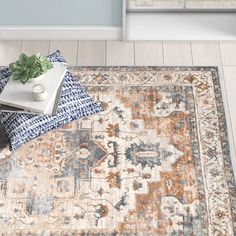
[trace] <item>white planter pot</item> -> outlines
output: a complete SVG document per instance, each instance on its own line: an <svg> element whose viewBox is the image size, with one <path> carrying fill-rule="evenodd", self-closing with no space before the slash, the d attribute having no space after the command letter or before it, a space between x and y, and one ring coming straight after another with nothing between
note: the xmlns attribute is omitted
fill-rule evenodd
<svg viewBox="0 0 236 236"><path fill-rule="evenodd" d="M43 74L35 78L32 78L30 81L30 82L35 83L41 82L41 80L46 76Z"/></svg>

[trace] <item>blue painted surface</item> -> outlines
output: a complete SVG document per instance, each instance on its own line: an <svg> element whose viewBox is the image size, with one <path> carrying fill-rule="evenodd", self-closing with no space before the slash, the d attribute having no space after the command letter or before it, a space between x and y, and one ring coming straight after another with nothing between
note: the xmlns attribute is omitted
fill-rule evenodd
<svg viewBox="0 0 236 236"><path fill-rule="evenodd" d="M68 25L79 26L83 25L104 26L120 26L122 21L122 0L39 0L0 0L0 25Z"/></svg>

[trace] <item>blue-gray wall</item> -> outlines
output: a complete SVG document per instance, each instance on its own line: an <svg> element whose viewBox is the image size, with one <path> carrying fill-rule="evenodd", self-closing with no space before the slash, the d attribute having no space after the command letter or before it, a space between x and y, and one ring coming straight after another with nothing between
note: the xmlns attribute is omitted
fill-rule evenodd
<svg viewBox="0 0 236 236"><path fill-rule="evenodd" d="M117 26L121 25L122 13L122 0L0 0L0 25L69 25L76 25L111 26Z"/></svg>

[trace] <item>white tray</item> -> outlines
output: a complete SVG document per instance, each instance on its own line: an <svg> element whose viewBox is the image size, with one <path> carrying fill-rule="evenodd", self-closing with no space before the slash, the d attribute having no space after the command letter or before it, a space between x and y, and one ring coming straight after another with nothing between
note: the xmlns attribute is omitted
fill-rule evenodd
<svg viewBox="0 0 236 236"><path fill-rule="evenodd" d="M0 95L0 104L17 107L26 110L38 113L44 114L48 114L51 109L50 108L54 102L58 89L62 82L67 70L67 67L59 63L53 63L54 67L46 73L44 78L39 82L27 82L24 86L20 81L10 78L3 91ZM47 99L39 102L34 100L32 96L32 90L33 86L38 83L44 84L47 89L48 93Z"/></svg>

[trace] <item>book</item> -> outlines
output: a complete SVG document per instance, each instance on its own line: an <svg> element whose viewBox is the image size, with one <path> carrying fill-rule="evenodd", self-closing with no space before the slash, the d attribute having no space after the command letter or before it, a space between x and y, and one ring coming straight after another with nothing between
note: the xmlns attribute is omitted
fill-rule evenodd
<svg viewBox="0 0 236 236"><path fill-rule="evenodd" d="M44 100L39 102L34 100L32 96L32 89L34 85L39 83L33 82L27 83L23 85L18 81L12 79L12 77L10 78L3 91L0 95L0 104L4 106L6 110L14 112L13 108L18 108L14 110L20 112L24 112L38 114L54 114L60 97L57 92L61 90L63 80L65 75L67 71L67 67L59 63L53 63L54 67L46 73L44 75L46 76L40 82L45 86L48 92L48 97ZM4 107L0 108L3 112ZM57 104L55 102L57 99Z"/></svg>
<svg viewBox="0 0 236 236"><path fill-rule="evenodd" d="M62 82L56 94L55 95L54 100L53 98L51 105L50 103L49 107L47 111L45 111L45 115L56 115L59 101L60 99L61 92L63 85L63 81L65 80L62 80ZM11 106L5 105L1 105L0 103L0 110L3 112L15 113L19 113L26 114L24 113L31 114L39 115L42 113L35 112L28 110Z"/></svg>

